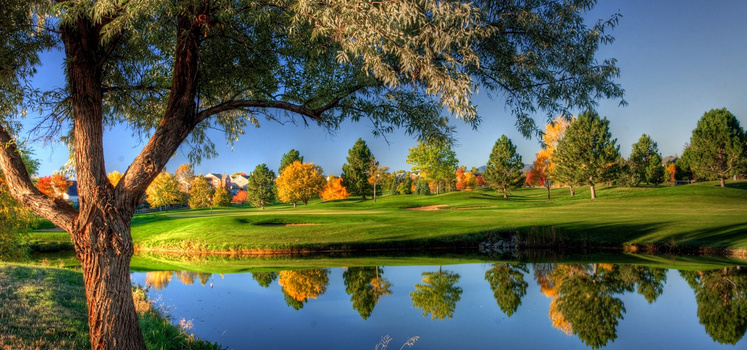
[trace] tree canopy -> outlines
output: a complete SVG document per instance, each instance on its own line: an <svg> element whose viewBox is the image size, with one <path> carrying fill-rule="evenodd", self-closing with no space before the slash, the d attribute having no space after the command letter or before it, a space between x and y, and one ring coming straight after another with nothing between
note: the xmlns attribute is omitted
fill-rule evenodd
<svg viewBox="0 0 747 350"><path fill-rule="evenodd" d="M476 127L481 119L470 99L478 84L501 95L518 120L519 129L527 135L536 129L529 113L540 110L550 114L594 106L599 98L622 98L623 90L612 80L620 74L613 59L597 61L596 50L614 39L605 31L618 23L618 14L587 27L583 15L595 5L595 0L564 2L540 1L395 1L373 2L342 0L200 1L35 1L7 0L2 5L0 32L2 69L0 84L0 161L12 196L70 233L82 262L90 311L91 344L93 348L123 347L144 348L131 297L127 266L134 250L129 223L145 190L181 145L187 145L190 160L197 161L217 154L207 130L221 129L229 142L236 141L248 125L259 125L262 118L318 125L333 130L345 120L369 120L376 135L402 128L406 134L431 142L449 140L453 133L443 109ZM28 108L46 107L42 128L70 143L81 202L80 211L35 189L16 149L15 126ZM108 182L104 161L103 128L123 124L147 141L115 188ZM39 54L53 46L64 48L66 85L54 91L34 91L28 83L39 62Z"/></svg>
<svg viewBox="0 0 747 350"><path fill-rule="evenodd" d="M274 172L267 167L266 164L262 163L255 168L253 172L249 175L247 189L247 194L249 202L254 206L263 209L265 206L274 205L275 195L274 180L275 176Z"/></svg>
<svg viewBox="0 0 747 350"><path fill-rule="evenodd" d="M488 160L486 169L483 175L484 180L493 187L496 191L501 190L504 198L508 198L510 187L521 183L523 166L522 157L517 153L515 145L504 134L495 142Z"/></svg>
<svg viewBox="0 0 747 350"><path fill-rule="evenodd" d="M432 181L436 184L436 194L439 194L441 188L453 178L454 178L458 163L455 152L451 148L451 144L429 144L421 142L416 147L410 148L407 159L407 163L412 165L412 172L419 172L420 177L427 180Z"/></svg>
<svg viewBox="0 0 747 350"><path fill-rule="evenodd" d="M370 170L370 164L373 156L370 150L364 141L359 137L352 148L348 150L347 163L343 164L341 176L344 185L352 195L360 196L365 200L366 196L371 190L371 184L367 181L371 175Z"/></svg>
<svg viewBox="0 0 747 350"><path fill-rule="evenodd" d="M291 203L295 206L296 202L300 201L307 205L309 199L319 195L324 189L326 181L321 167L312 163L303 163L296 161L285 168L276 181L278 198L281 202Z"/></svg>

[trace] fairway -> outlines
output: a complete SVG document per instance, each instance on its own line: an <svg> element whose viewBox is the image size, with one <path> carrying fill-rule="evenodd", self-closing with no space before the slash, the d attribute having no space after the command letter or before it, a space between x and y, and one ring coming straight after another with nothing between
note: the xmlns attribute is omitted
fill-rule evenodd
<svg viewBox="0 0 747 350"><path fill-rule="evenodd" d="M717 183L702 183L678 187L599 188L597 200L590 200L588 188L579 188L572 198L566 188L552 189L552 199L547 200L545 189L523 188L514 190L508 201L488 188L426 196L411 195L381 196L378 201L354 199L326 202L315 200L295 208L287 204L271 206L263 210L247 207L222 208L151 213L136 215L132 223L132 233L136 246L143 250L208 251L234 252L250 250L285 250L292 249L329 250L396 248L447 247L451 245L474 245L492 232L516 232L521 236L550 234L559 236L566 245L578 243L615 247L631 244L658 244L673 247L703 247L725 249L747 249L747 181L729 183L728 188L719 188ZM440 206L434 210L407 210L413 207Z"/></svg>

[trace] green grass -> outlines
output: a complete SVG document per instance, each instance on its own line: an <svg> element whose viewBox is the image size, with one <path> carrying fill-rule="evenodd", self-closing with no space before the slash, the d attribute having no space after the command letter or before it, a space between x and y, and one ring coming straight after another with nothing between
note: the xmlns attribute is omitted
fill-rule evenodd
<svg viewBox="0 0 747 350"><path fill-rule="evenodd" d="M88 337L87 309L82 274L78 272L65 269L33 267L11 264L0 263L0 349L91 349ZM133 293L140 318L140 323L148 349L221 349L215 344L210 344L189 335L174 325L147 301L145 293L142 289L136 288Z"/></svg>
<svg viewBox="0 0 747 350"><path fill-rule="evenodd" d="M551 232L559 236L565 244L571 246L583 243L595 246L621 246L631 244L656 244L674 247L704 247L722 249L747 249L747 181L729 183L727 188L720 188L715 181L675 187L668 186L628 188L602 187L598 189L598 199L590 201L588 188L578 188L576 196L571 197L567 189L552 189L552 200L546 200L546 189L516 188L508 200L488 189L428 196L406 195L380 197L377 202L352 199L329 202L312 201L306 206L275 205L262 210L254 208L223 208L152 213L136 215L132 223L132 235L137 247L151 249L167 249L181 251L233 251L259 249L326 249L419 248L433 246L474 245L491 232L516 231L523 237ZM442 210L418 211L405 208L442 205ZM34 233L32 239L45 240L40 234ZM276 224L308 224L293 226L280 226Z"/></svg>

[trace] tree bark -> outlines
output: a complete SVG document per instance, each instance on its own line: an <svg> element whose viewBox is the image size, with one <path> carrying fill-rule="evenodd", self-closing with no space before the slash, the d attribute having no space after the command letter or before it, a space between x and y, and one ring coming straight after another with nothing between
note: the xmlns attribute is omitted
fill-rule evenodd
<svg viewBox="0 0 747 350"><path fill-rule="evenodd" d="M546 187L547 191L547 199L550 200L551 198L550 187Z"/></svg>
<svg viewBox="0 0 747 350"><path fill-rule="evenodd" d="M574 189L573 185L569 185L569 189L570 189L571 196L575 196L575 187Z"/></svg>
<svg viewBox="0 0 747 350"><path fill-rule="evenodd" d="M720 187L724 188L725 186L725 181L724 177L721 177L720 180Z"/></svg>
<svg viewBox="0 0 747 350"><path fill-rule="evenodd" d="M591 186L590 184L591 199L596 199L597 197L596 198L595 186L592 184Z"/></svg>

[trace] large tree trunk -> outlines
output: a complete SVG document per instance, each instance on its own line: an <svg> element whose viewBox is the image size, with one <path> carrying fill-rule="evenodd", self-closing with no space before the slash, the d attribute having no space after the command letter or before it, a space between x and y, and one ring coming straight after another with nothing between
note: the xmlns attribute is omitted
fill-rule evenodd
<svg viewBox="0 0 747 350"><path fill-rule="evenodd" d="M117 217L100 212L94 217L89 217L89 223L82 228L82 232L75 234L83 241L78 247L78 256L82 264L89 315L90 338L92 349L145 349L145 345L138 322L138 318L133 301L129 269L133 248L131 239L121 239L121 237L130 237L129 218Z"/></svg>
<svg viewBox="0 0 747 350"><path fill-rule="evenodd" d="M595 186L592 184L591 186L590 184L591 199L596 199L597 197L596 198Z"/></svg>
<svg viewBox="0 0 747 350"><path fill-rule="evenodd" d="M720 180L720 187L724 188L725 186L725 181L724 177L721 177Z"/></svg>

